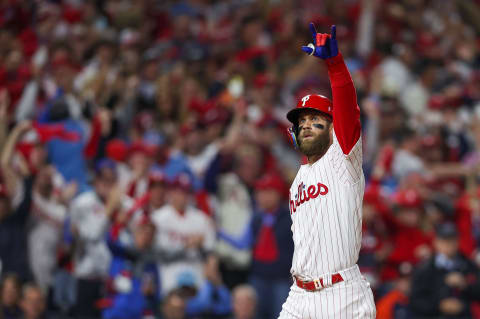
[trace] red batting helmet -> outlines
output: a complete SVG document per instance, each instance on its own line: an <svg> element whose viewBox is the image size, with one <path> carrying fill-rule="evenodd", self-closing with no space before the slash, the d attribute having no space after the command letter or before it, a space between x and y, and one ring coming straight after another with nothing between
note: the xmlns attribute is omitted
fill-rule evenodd
<svg viewBox="0 0 480 319"><path fill-rule="evenodd" d="M405 190L401 190L397 191L394 195L393 202L398 206L408 208L419 208L423 205L423 201L420 194L418 191L411 189L407 189Z"/></svg>
<svg viewBox="0 0 480 319"><path fill-rule="evenodd" d="M311 109L319 111L333 118L333 104L331 100L326 97L322 95L314 94L310 94L312 95L307 95L298 101L296 108L290 110L287 114L287 119L295 125L297 124L298 114L303 109Z"/></svg>

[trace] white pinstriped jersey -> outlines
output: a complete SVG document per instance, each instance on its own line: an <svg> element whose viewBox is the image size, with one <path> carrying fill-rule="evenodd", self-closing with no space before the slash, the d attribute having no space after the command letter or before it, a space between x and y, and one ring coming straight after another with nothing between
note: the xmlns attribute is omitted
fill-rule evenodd
<svg viewBox="0 0 480 319"><path fill-rule="evenodd" d="M290 210L292 221L292 230L295 249L292 263L291 274L304 280L314 280L324 274L337 272L355 265L358 259L361 241L362 203L365 185L362 167L362 148L361 135L348 155L344 154L334 132L333 133L333 142L323 157L311 165L307 164L301 166L290 189Z"/></svg>

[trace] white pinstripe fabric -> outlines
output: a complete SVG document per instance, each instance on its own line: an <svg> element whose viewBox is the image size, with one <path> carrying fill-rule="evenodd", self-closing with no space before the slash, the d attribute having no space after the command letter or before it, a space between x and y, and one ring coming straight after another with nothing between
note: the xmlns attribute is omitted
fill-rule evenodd
<svg viewBox="0 0 480 319"><path fill-rule="evenodd" d="M295 284L291 286L290 292L286 302L284 304L279 319L329 319L333 318L344 319L358 318L363 319L371 319L376 317L376 311L373 296L369 283L358 273L358 277L349 279L318 291L312 292L299 288Z"/></svg>
<svg viewBox="0 0 480 319"><path fill-rule="evenodd" d="M318 279L324 274L333 274L352 267L357 263L361 242L362 203L365 185L362 167L362 145L361 136L348 155L344 155L336 136L333 132L333 142L325 155L312 165L302 165L290 189L290 211L292 219L292 231L295 248L291 271L292 275L307 281ZM284 306L280 318L375 318L375 308L372 293L368 283L360 275L358 270L358 278L349 280L315 292L308 292L294 285Z"/></svg>

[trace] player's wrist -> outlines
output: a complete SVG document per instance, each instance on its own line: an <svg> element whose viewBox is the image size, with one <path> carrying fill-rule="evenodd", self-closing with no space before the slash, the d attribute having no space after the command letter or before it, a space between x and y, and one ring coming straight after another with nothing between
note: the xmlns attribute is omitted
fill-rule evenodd
<svg viewBox="0 0 480 319"><path fill-rule="evenodd" d="M339 51L337 55L326 59L324 60L328 68L333 67L337 65L341 65L345 63L344 62L343 56L340 51Z"/></svg>

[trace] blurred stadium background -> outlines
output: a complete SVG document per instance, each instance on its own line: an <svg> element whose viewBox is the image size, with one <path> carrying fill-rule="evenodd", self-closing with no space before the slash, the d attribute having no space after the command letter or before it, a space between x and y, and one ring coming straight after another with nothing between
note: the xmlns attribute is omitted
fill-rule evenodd
<svg viewBox="0 0 480 319"><path fill-rule="evenodd" d="M336 24L339 44L355 83L362 116L366 186L362 245L359 264L375 293L378 318L480 318L480 194L478 185L480 152L480 0L224 0L169 1L165 0L77 0L39 1L4 0L0 2L0 141L1 159L0 212L0 318L198 318L275 319L292 282L289 273L293 248L288 207L288 187L303 160L288 142L286 113L301 96L310 93L331 94L324 64L305 55L299 48L311 41L307 23L315 22L320 32L328 32L330 24Z"/></svg>

